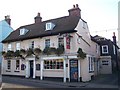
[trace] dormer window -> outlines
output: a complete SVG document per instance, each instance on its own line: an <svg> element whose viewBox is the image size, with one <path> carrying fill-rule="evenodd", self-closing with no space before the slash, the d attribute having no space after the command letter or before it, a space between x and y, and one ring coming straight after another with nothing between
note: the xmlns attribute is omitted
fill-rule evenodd
<svg viewBox="0 0 120 90"><path fill-rule="evenodd" d="M103 45L102 48L102 54L107 54L108 52L108 45Z"/></svg>
<svg viewBox="0 0 120 90"><path fill-rule="evenodd" d="M46 31L49 30L53 30L53 29L55 26L56 25L51 22L47 22L49 23L46 23Z"/></svg>
<svg viewBox="0 0 120 90"><path fill-rule="evenodd" d="M24 28L23 28L21 29L20 30L20 35L24 35L30 30L28 30Z"/></svg>

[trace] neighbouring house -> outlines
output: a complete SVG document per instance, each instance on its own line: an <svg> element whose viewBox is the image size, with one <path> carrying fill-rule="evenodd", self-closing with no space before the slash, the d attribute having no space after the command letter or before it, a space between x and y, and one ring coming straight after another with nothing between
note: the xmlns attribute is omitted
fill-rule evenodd
<svg viewBox="0 0 120 90"><path fill-rule="evenodd" d="M11 21L10 16L8 15L4 17L6 18L5 19L1 21L0 22L0 64L2 61L2 56L1 52L3 51L3 47L2 40L4 40L13 30L11 26L10 27Z"/></svg>
<svg viewBox="0 0 120 90"><path fill-rule="evenodd" d="M91 48L92 55L93 53L95 57L94 64L94 74L95 76L100 74L100 59L99 61L100 53L100 46L98 42L96 42L98 41L94 39L92 35L91 37L91 46L92 50Z"/></svg>
<svg viewBox="0 0 120 90"><path fill-rule="evenodd" d="M115 32L113 36L113 41L112 41L109 39L107 39L103 37L97 35L93 37L91 37L94 42L95 40L96 44L97 42L100 48L100 55L98 60L99 64L99 74L111 74L115 72L117 70L116 65L116 59L118 58L118 54L115 53L118 53L119 49L119 48L116 44L116 39Z"/></svg>
<svg viewBox="0 0 120 90"><path fill-rule="evenodd" d="M97 44L91 40L91 36L90 35L88 26L86 21L84 21L81 17L81 10L78 5L78 4L74 5L73 4L73 8L68 10L69 14L68 16L42 21L42 18L38 12L38 15L33 19L35 19L35 23L19 27L19 28L11 33L7 38L2 41L4 47L3 48L3 56L4 56L2 64L3 64L2 73L4 75L12 75L23 76L27 78L31 77L34 78L38 77L42 80L49 77L54 78L62 78L64 82L69 81L87 81L91 80L91 77L95 75L94 70L94 62L98 57L97 52L95 47L99 44Z"/></svg>

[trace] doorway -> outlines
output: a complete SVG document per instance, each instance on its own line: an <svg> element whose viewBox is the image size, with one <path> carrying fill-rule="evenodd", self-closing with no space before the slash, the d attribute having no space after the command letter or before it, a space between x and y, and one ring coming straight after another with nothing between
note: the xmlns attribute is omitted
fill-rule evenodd
<svg viewBox="0 0 120 90"><path fill-rule="evenodd" d="M33 61L34 60L30 61L30 77L33 77Z"/></svg>
<svg viewBox="0 0 120 90"><path fill-rule="evenodd" d="M70 67L70 81L73 82L78 82L78 60L76 59L72 59L69 61Z"/></svg>

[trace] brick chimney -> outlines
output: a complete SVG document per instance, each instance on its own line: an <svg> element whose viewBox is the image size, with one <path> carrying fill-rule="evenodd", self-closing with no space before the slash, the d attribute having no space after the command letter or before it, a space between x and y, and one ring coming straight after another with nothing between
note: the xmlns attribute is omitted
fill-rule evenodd
<svg viewBox="0 0 120 90"><path fill-rule="evenodd" d="M116 39L115 32L113 32L113 43L116 44Z"/></svg>
<svg viewBox="0 0 120 90"><path fill-rule="evenodd" d="M43 22L42 21L42 16L41 18L40 13L38 13L36 17L33 19L35 19L35 23Z"/></svg>
<svg viewBox="0 0 120 90"><path fill-rule="evenodd" d="M73 8L68 10L69 14L69 16L77 16L81 17L81 10L78 5L78 4L74 5L73 4Z"/></svg>
<svg viewBox="0 0 120 90"><path fill-rule="evenodd" d="M11 24L11 20L9 15L8 15L6 17L5 15L5 20L10 26Z"/></svg>

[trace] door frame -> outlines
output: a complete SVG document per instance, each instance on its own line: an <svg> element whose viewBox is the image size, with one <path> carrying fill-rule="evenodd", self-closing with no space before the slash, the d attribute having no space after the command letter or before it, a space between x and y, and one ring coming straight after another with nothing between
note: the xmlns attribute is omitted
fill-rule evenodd
<svg viewBox="0 0 120 90"><path fill-rule="evenodd" d="M69 62L69 68L70 72L69 70L70 76L70 82L78 82L79 80L78 81L79 77L79 73L78 64L78 59L70 59Z"/></svg>

